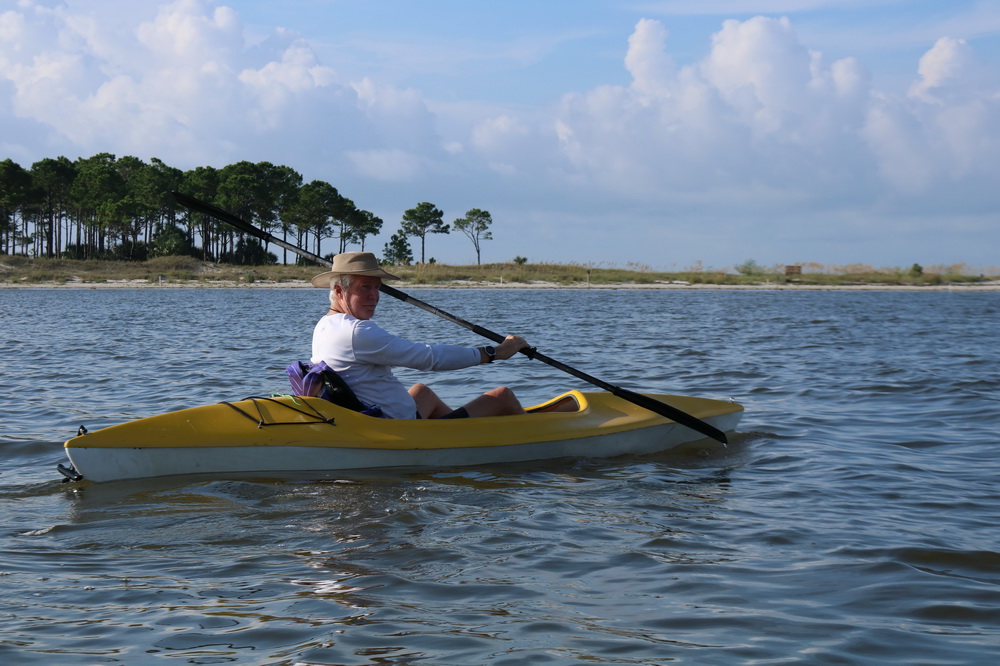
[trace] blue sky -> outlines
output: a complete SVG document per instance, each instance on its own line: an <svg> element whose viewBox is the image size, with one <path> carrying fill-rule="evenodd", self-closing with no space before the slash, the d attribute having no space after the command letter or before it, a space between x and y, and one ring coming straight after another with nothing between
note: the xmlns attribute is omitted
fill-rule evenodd
<svg viewBox="0 0 1000 666"><path fill-rule="evenodd" d="M751 258L764 265L806 262L820 265L933 266L961 263L987 270L1000 265L1000 187L1000 2L895 0L637 0L378 1L344 0L146 0L0 0L0 158L9 157L26 167L45 156L85 157L101 151L159 159L183 169L247 159L287 164L309 179L323 179L384 220L383 234L367 246L379 252L407 209L429 200L451 221L475 206L494 215L494 240L483 244L483 261L506 261L518 255L537 261L679 269L695 266L727 268ZM446 263L470 263L476 258L468 238L455 234L428 238L428 254Z"/></svg>

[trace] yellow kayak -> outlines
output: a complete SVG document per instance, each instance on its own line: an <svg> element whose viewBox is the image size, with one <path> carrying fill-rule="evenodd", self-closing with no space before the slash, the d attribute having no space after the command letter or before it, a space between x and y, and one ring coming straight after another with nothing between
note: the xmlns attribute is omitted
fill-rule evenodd
<svg viewBox="0 0 1000 666"><path fill-rule="evenodd" d="M529 409L526 415L446 420L391 420L363 415L318 398L283 396L226 402L167 413L78 435L65 442L66 452L78 477L97 482L176 475L265 476L388 467L440 468L568 457L604 457L662 451L703 438L699 433L609 393L570 391ZM725 431L735 430L744 408L736 403L696 397L647 394Z"/></svg>

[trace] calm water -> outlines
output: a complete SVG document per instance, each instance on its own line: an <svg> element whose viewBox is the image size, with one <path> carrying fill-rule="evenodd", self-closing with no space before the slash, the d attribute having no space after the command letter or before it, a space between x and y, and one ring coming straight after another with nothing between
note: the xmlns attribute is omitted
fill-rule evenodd
<svg viewBox="0 0 1000 666"><path fill-rule="evenodd" d="M666 663L993 664L1000 644L1000 292L576 291L420 291L412 294L495 331L522 333L543 352L601 378L637 390L733 398L748 408L734 444L653 456L362 475L331 481L170 479L97 485L59 483L60 444L83 423L90 429L169 410L286 390L283 366L307 356L312 325L326 308L319 290L5 290L0 290L0 550L0 663L89 663L292 664L661 664ZM540 363L520 360L429 377L441 394L456 402L485 387L508 383L529 403L568 388L590 388ZM386 298L378 318L387 328L417 339L481 345L470 333L414 308Z"/></svg>

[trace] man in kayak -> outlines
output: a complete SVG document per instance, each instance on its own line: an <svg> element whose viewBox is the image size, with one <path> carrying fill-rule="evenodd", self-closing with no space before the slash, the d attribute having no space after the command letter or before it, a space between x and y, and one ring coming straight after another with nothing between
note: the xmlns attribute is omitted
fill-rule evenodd
<svg viewBox="0 0 1000 666"><path fill-rule="evenodd" d="M363 403L381 407L383 415L392 418L459 418L521 414L525 411L514 394L508 387L500 387L484 393L458 409L451 409L426 385L419 383L407 390L392 373L392 367L397 366L425 370L452 370L509 359L520 350L530 347L520 336L509 336L497 346L471 347L414 343L390 334L371 321L379 301L382 279L399 279L381 268L371 252L347 252L335 256L331 270L316 276L310 281L314 286L329 289L330 310L315 326L312 342L312 363L324 362L340 375Z"/></svg>

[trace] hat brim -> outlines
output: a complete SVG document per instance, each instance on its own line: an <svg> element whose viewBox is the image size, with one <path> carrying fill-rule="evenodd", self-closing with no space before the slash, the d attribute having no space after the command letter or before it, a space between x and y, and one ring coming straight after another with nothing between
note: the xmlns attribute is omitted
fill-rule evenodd
<svg viewBox="0 0 1000 666"><path fill-rule="evenodd" d="M377 277L384 279L398 280L400 278L381 269L369 270L355 272L349 271L328 271L315 276L310 281L314 287L327 289L331 288L331 283L334 277L342 275L353 275Z"/></svg>

